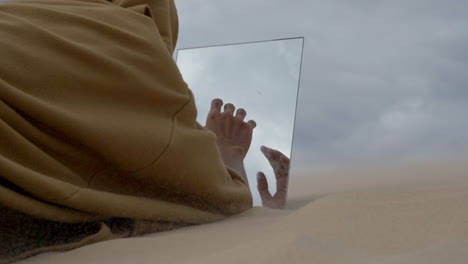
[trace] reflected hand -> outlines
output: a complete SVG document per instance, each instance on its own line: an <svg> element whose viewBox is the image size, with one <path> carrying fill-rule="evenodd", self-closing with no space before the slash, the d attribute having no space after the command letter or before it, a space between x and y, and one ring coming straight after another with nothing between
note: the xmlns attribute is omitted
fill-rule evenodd
<svg viewBox="0 0 468 264"><path fill-rule="evenodd" d="M243 108L238 108L234 117L235 106L230 103L224 105L224 111L221 113L221 108L224 102L220 99L214 99L211 104L211 108L207 118L205 127L215 133L217 137L217 144L225 164L228 165L234 161L243 161L250 147L252 139L253 130L256 126L256 123L252 120L245 122L244 120L247 113Z"/></svg>
<svg viewBox="0 0 468 264"><path fill-rule="evenodd" d="M261 197L262 202L263 206L275 209L280 209L284 208L286 200L287 191L288 173L290 165L290 160L285 155L278 151L273 149L262 146L261 150L265 157L267 158L275 173L277 190L274 196L271 195L268 189L268 183L264 173L262 172L258 172L257 175L258 190Z"/></svg>

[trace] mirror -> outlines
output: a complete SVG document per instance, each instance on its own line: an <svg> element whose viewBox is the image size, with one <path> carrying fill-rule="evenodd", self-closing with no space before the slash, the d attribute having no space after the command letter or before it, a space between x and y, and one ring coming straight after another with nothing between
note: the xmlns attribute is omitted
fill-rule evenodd
<svg viewBox="0 0 468 264"><path fill-rule="evenodd" d="M276 182L274 173L269 163L260 150L261 145L278 150L290 158L291 156L296 107L303 47L303 38L285 39L195 48L179 49L177 53L176 61L185 81L193 92L198 113L197 120L200 124L205 125L206 117L209 111L212 99L219 98L225 103L232 103L238 108L244 108L247 112L246 120L253 119L258 124L254 130L251 146L244 162L254 201L254 205L262 205L257 189L256 173L260 171L264 172L268 180L270 193L274 194L276 190Z"/></svg>

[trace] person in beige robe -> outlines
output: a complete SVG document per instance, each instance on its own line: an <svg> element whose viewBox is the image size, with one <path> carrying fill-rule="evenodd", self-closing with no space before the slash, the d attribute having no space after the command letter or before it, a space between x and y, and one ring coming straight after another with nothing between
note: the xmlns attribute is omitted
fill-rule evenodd
<svg viewBox="0 0 468 264"><path fill-rule="evenodd" d="M177 41L178 27L177 13L172 0L16 0L0 2L0 263L6 263L46 251L71 249L99 241L136 235L188 225L212 222L252 208L252 198L245 176L233 166L225 163L218 147L216 134L196 122L196 111L193 95L182 78L172 56ZM244 126L249 123L237 120Z"/></svg>

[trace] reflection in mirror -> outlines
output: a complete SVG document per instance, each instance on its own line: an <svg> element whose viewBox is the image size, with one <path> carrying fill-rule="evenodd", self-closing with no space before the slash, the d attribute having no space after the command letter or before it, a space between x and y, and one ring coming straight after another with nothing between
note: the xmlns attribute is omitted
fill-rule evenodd
<svg viewBox="0 0 468 264"><path fill-rule="evenodd" d="M185 81L193 92L198 113L197 121L204 126L211 102L215 98L220 98L225 103L232 103L238 108L244 108L247 112L246 120L255 120L257 126L254 130L250 149L244 161L246 171L254 200L254 205L261 205L261 200L257 188L257 172L262 171L266 176L270 193L274 195L276 191L276 181L274 171L260 149L263 146L278 150L289 158L291 154L295 116L303 46L303 37L287 39L186 49L179 49L177 53L177 63ZM286 191L287 180L285 186Z"/></svg>

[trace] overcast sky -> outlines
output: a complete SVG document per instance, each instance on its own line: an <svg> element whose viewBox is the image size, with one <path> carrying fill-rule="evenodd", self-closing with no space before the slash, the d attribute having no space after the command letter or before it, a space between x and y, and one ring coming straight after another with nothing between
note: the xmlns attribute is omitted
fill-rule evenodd
<svg viewBox="0 0 468 264"><path fill-rule="evenodd" d="M180 20L179 48L302 36L306 38L293 155L293 169L326 169L344 165L389 163L457 157L468 153L468 18L468 1L402 0L383 1L307 0L284 1L276 0L243 0L231 1L186 0L177 2Z"/></svg>
<svg viewBox="0 0 468 264"><path fill-rule="evenodd" d="M386 164L443 158L468 157L468 1L460 0L299 0L176 0L179 13L180 27L178 48L183 48L293 37L305 37L304 54L292 159L293 170L323 170L341 166Z"/></svg>

